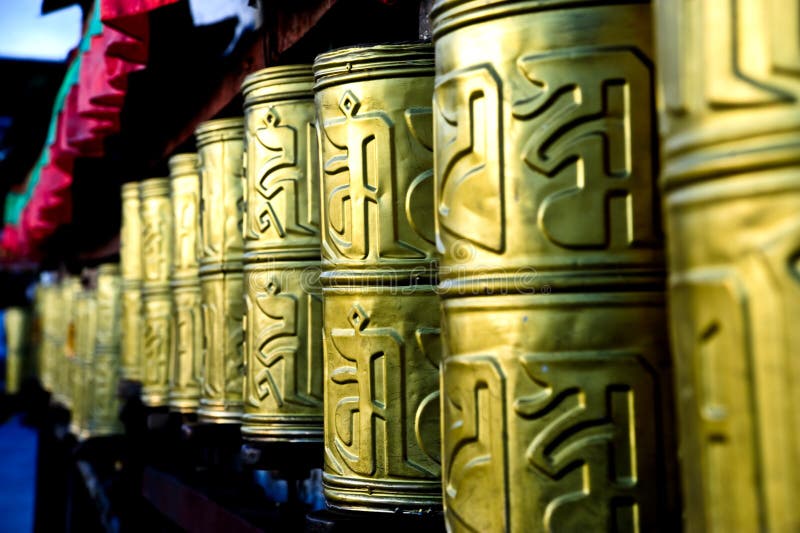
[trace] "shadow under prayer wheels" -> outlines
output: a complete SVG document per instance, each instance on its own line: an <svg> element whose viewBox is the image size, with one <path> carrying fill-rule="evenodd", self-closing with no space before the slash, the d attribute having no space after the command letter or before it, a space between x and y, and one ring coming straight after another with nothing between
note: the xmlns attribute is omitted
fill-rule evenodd
<svg viewBox="0 0 800 533"><path fill-rule="evenodd" d="M795 501L800 490L800 390L796 384L800 371L800 332L795 323L800 311L798 256L800 245L800 27L797 23L798 3L757 0L742 2L694 2L678 0L660 3L657 16L662 105L664 215L670 266L669 292L677 394L685 530L690 532L757 531L788 531L800 528L800 508Z"/></svg>
<svg viewBox="0 0 800 533"><path fill-rule="evenodd" d="M142 228L140 207L139 182L130 182L122 185L122 216L120 238L120 264L122 280L122 318L121 339L121 378L133 381L140 381L142 377L140 373L141 367L143 327L142 318Z"/></svg>
<svg viewBox="0 0 800 533"><path fill-rule="evenodd" d="M28 359L30 355L28 351L29 335L29 313L27 309L22 307L10 307L5 309L4 321L6 344L6 365L5 388L6 394L15 394L19 391L22 380L25 376L25 368L28 364Z"/></svg>
<svg viewBox="0 0 800 533"><path fill-rule="evenodd" d="M201 181L201 252L199 273L201 286L205 351L199 417L206 422L240 423L243 407L242 394L244 375L242 318L244 314L243 285L243 239L242 234L243 212L242 165L244 145L243 118L228 118L201 123L195 132Z"/></svg>
<svg viewBox="0 0 800 533"><path fill-rule="evenodd" d="M441 256L439 288L443 305L442 458L445 516L449 531L641 531L674 530L679 512L677 507L670 363L656 176L657 162L650 5L646 2L599 5L587 2L465 1L438 0L432 10L436 60L434 119L437 239Z"/></svg>
<svg viewBox="0 0 800 533"><path fill-rule="evenodd" d="M119 433L122 429L119 420L118 384L120 376L121 314L121 282L119 265L110 263L100 265L97 270L96 285L97 326L93 353L88 366L91 377L88 381L91 385L87 398L87 433L93 437Z"/></svg>
<svg viewBox="0 0 800 533"><path fill-rule="evenodd" d="M200 237L200 181L196 154L177 154L169 160L170 171L171 197L174 225L174 241L171 269L171 285L173 300L173 330L175 338L171 345L169 388L169 405L171 410L187 413L196 412L199 406L200 390L202 379L203 338L201 292L199 277Z"/></svg>
<svg viewBox="0 0 800 533"><path fill-rule="evenodd" d="M429 44L406 44L344 49L322 54L314 61L315 93L320 144L324 339L325 375L325 464L323 478L324 495L331 506L353 510L415 512L438 509L441 504L439 452L439 306L432 284L435 259L433 239L431 98L433 87L433 49Z"/></svg>
<svg viewBox="0 0 800 533"><path fill-rule="evenodd" d="M143 330L142 351L140 372L142 384L142 402L149 407L159 407L166 406L168 401L168 374L170 352L173 339L173 316L172 297L170 289L170 266L172 261L173 237L173 224L172 209L169 195L170 187L169 178L151 178L140 182L140 206L142 230L142 288Z"/></svg>
<svg viewBox="0 0 800 533"><path fill-rule="evenodd" d="M247 207L244 220L245 357L244 412L241 431L245 439L258 441L321 442L323 435L322 295L318 280L320 264L319 201L319 171L312 70L310 64L266 68L247 77L243 83L246 155L244 195Z"/></svg>

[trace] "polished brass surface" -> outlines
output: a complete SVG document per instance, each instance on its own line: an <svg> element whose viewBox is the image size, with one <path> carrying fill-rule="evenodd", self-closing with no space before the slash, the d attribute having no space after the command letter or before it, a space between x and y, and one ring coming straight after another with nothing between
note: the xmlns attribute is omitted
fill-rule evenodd
<svg viewBox="0 0 800 533"><path fill-rule="evenodd" d="M313 77L310 65L294 65L264 69L249 76L243 82L246 147L245 196L247 211L244 220L245 249L248 260L287 258L319 258L320 250L319 223L319 179L318 152L313 95Z"/></svg>
<svg viewBox="0 0 800 533"><path fill-rule="evenodd" d="M174 242L170 283L174 305L173 324L174 339L171 345L169 387L169 405L172 410L182 412L194 412L198 409L202 376L203 339L201 297L199 277L200 239L199 230L200 181L196 154L177 154L170 159L171 197L174 225Z"/></svg>
<svg viewBox="0 0 800 533"><path fill-rule="evenodd" d="M322 177L322 261L331 278L342 278L387 276L407 278L414 273L427 273L435 259L433 242L431 96L433 85L433 54L430 45L385 45L373 47L337 50L318 56L314 63L316 100L319 122Z"/></svg>
<svg viewBox="0 0 800 533"><path fill-rule="evenodd" d="M439 382L440 344L438 299L431 286L410 287L342 287L326 288L324 293L325 385L325 467L323 475L324 493L329 506L376 511L411 510L441 505L440 463Z"/></svg>
<svg viewBox="0 0 800 533"><path fill-rule="evenodd" d="M243 171L244 131L242 117L208 121L199 125L195 133L197 142L201 189L201 234L200 276L204 339L203 373L199 415L205 422L239 423L242 415L242 392L244 379L243 340L242 318L244 314L242 265L243 257Z"/></svg>
<svg viewBox="0 0 800 533"><path fill-rule="evenodd" d="M24 377L30 354L28 349L29 343L29 311L22 307L7 307L4 314L4 321L6 345L6 363L5 390L6 394L14 394L19 392L21 382Z"/></svg>
<svg viewBox="0 0 800 533"><path fill-rule="evenodd" d="M94 390L94 376L92 370L92 361L97 342L98 322L97 295L94 289L83 289L75 295L73 314L74 318L75 354L71 359L72 368L71 381L71 410L70 429L73 434L80 438L85 438L89 436L89 412L92 406Z"/></svg>
<svg viewBox="0 0 800 533"><path fill-rule="evenodd" d="M143 334L141 288L142 278L142 228L140 208L139 182L131 182L122 185L122 219L120 237L120 264L122 279L122 320L124 325L121 330L121 378L137 381L141 379L141 359L142 345L141 341Z"/></svg>
<svg viewBox="0 0 800 533"><path fill-rule="evenodd" d="M58 287L58 293L55 298L54 314L55 318L52 339L53 361L52 369L53 375L53 390L54 400L68 408L72 405L72 390L73 376L76 366L74 362L76 354L75 303L77 296L82 290L81 282L78 276L70 275L62 278Z"/></svg>
<svg viewBox="0 0 800 533"><path fill-rule="evenodd" d="M91 437L119 433L122 429L118 418L119 402L117 393L120 374L120 334L122 309L120 269L118 264L101 264L97 270L96 282L97 324L94 349L89 366L91 388L87 396L87 432Z"/></svg>
<svg viewBox="0 0 800 533"><path fill-rule="evenodd" d="M315 91L321 152L322 264L325 375L324 396L325 465L323 483L325 497L332 507L372 511L420 512L441 506L439 451L439 309L437 297L429 284L434 272L431 102L433 86L433 48L422 43L343 49L323 54L314 61Z"/></svg>
<svg viewBox="0 0 800 533"><path fill-rule="evenodd" d="M198 413L202 420L221 423L239 423L243 410L242 393L244 378L244 363L242 350L243 336L242 318L244 314L243 280L241 272L218 272L204 273L201 277L203 321L205 352L203 368L203 384Z"/></svg>
<svg viewBox="0 0 800 533"><path fill-rule="evenodd" d="M323 363L321 333L322 329L322 296L318 281L319 261L256 263L246 265L244 274L246 307L245 350L246 378L244 392L245 399L242 432L243 438L255 440L292 441L321 441L323 430Z"/></svg>
<svg viewBox="0 0 800 533"><path fill-rule="evenodd" d="M169 284L173 245L173 222L172 209L169 196L169 178L151 178L140 183L142 238L142 270L143 274L142 291L143 315L142 363L140 371L142 382L142 400L145 405L155 407L167 405L168 395L168 373L170 349L173 337L172 324L173 317L172 298Z"/></svg>
<svg viewBox="0 0 800 533"><path fill-rule="evenodd" d="M58 310L57 300L60 294L60 290L54 273L47 272L42 274L36 288L34 306L34 329L38 330L38 343L36 347L37 371L38 378L43 388L52 393L54 389L56 357L55 347L53 341L57 322L55 314Z"/></svg>
<svg viewBox="0 0 800 533"><path fill-rule="evenodd" d="M665 225L668 238L670 319L676 372L681 466L683 480L684 528L687 532L792 531L800 528L800 509L795 500L800 488L800 389L795 385L800 374L800 333L794 321L800 312L800 288L797 257L800 244L800 104L800 32L795 1L740 0L696 2L678 0L658 3L657 20L663 144L662 186L665 191Z"/></svg>
<svg viewBox="0 0 800 533"><path fill-rule="evenodd" d="M243 83L246 140L245 197L247 208L244 219L246 324L244 352L246 368L242 436L248 440L321 442L323 430L322 403L323 366L321 335L322 319L321 290L318 283L320 247L319 224L319 171L312 70L310 65L291 65L264 69L247 77Z"/></svg>
<svg viewBox="0 0 800 533"><path fill-rule="evenodd" d="M434 125L436 237L441 255L440 292L443 298L442 459L445 517L449 531L673 531L676 526L678 511L669 352L667 343L663 256L656 182L657 151L652 58L651 8L648 2L488 1L438 0L431 11L436 57Z"/></svg>
<svg viewBox="0 0 800 533"><path fill-rule="evenodd" d="M243 203L242 168L244 144L243 118L231 118L208 121L200 124L195 133L198 152L198 162L201 179L202 202L201 217L201 237L202 247L200 265L211 265L212 270L221 265L226 269L241 269L243 249Z"/></svg>

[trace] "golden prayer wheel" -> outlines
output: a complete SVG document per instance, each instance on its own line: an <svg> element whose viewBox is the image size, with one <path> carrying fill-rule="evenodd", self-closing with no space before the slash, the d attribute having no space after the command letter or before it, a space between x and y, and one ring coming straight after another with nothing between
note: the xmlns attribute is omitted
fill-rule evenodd
<svg viewBox="0 0 800 533"><path fill-rule="evenodd" d="M76 367L74 363L76 355L76 339L75 303L78 295L82 290L80 277L75 275L69 275L62 278L58 287L58 293L55 298L56 303L54 315L55 321L52 339L54 388L53 392L54 400L69 409L72 407L73 375Z"/></svg>
<svg viewBox="0 0 800 533"><path fill-rule="evenodd" d="M325 426L324 494L330 506L367 511L407 511L436 508L441 504L439 453L439 305L430 280L434 270L431 101L433 86L433 48L422 43L336 50L318 56L314 63L316 102L321 153L322 283L324 288Z"/></svg>
<svg viewBox="0 0 800 533"><path fill-rule="evenodd" d="M242 269L243 253L243 212L242 163L244 146L243 122L241 118L213 120L200 124L195 132L197 144L201 184L201 234L200 279L202 295L204 346L203 383L198 414L203 421L223 423L240 423L243 407L242 394L244 375L242 318L244 314Z"/></svg>
<svg viewBox="0 0 800 533"><path fill-rule="evenodd" d="M46 272L41 275L36 288L34 301L35 327L38 331L38 344L36 348L37 370L38 378L43 388L52 393L54 385L55 350L52 340L56 321L55 313L59 310L56 300L59 292L55 274L50 272Z"/></svg>
<svg viewBox="0 0 800 533"><path fill-rule="evenodd" d="M122 280L122 317L121 340L121 358L120 362L121 378L138 382L142 377L140 373L141 365L143 328L142 317L142 225L140 207L139 182L130 182L122 185L122 219L120 237L120 265Z"/></svg>
<svg viewBox="0 0 800 533"><path fill-rule="evenodd" d="M22 380L25 376L25 370L28 365L28 359L30 355L28 350L29 342L29 311L22 307L10 307L5 309L4 322L6 342L6 379L5 392L10 395L19 392Z"/></svg>
<svg viewBox="0 0 800 533"><path fill-rule="evenodd" d="M118 416L119 407L118 384L120 373L120 337L122 306L121 295L121 281L119 264L101 264L97 270L96 288L97 324L94 350L89 367L91 375L91 386L90 393L87 397L87 429L91 437L119 433L121 428Z"/></svg>
<svg viewBox="0 0 800 533"><path fill-rule="evenodd" d="M95 290L87 288L77 293L75 297L73 310L74 314L75 354L71 359L72 366L71 383L71 406L72 416L70 426L71 432L81 439L89 436L88 426L89 418L89 411L93 400L94 378L92 370L92 361L96 345L98 326L97 296Z"/></svg>
<svg viewBox="0 0 800 533"><path fill-rule="evenodd" d="M173 320L172 297L169 284L173 245L173 220L171 203L169 196L170 184L168 178L152 178L140 182L140 206L142 230L142 290L143 320L142 365L140 371L142 382L142 400L145 405L152 407L166 406L168 399L168 377L169 359L173 334Z"/></svg>
<svg viewBox="0 0 800 533"><path fill-rule="evenodd" d="M202 381L202 362L203 339L201 293L199 277L200 238L199 231L200 183L196 154L177 154L169 160L172 209L174 224L174 242L171 271L171 283L174 309L173 324L174 340L171 344L169 388L169 405L172 410L180 412L195 412L199 405L200 389Z"/></svg>
<svg viewBox="0 0 800 533"><path fill-rule="evenodd" d="M651 8L648 2L616 3L437 0L431 10L437 71L434 102L436 238L441 256L439 291L443 299L442 432L442 477L446 523L449 531L674 531L678 514L672 417L672 380L666 330L663 254L656 183L657 155L652 57Z"/></svg>
<svg viewBox="0 0 800 533"><path fill-rule="evenodd" d="M670 272L669 291L672 340L675 364L685 528L686 532L793 531L800 527L800 509L795 501L800 489L800 425L800 391L796 383L800 370L800 334L795 321L800 312L797 252L800 241L800 77L800 27L797 22L798 2L772 2L765 0L722 2L662 1L656 13L661 91L664 212Z"/></svg>
<svg viewBox="0 0 800 533"><path fill-rule="evenodd" d="M312 70L310 64L266 68L247 77L243 83L246 155L244 194L247 207L244 220L244 278L246 309L244 354L246 367L242 436L251 440L303 441L322 442L323 367L321 335L322 321L321 289L318 285L320 248L319 225L319 172Z"/></svg>

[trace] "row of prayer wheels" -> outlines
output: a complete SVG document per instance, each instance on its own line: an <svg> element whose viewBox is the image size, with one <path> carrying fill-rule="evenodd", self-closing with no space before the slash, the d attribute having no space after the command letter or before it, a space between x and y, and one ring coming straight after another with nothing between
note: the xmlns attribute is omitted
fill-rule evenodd
<svg viewBox="0 0 800 533"><path fill-rule="evenodd" d="M59 279L55 273L47 273L38 284L34 298L33 321L37 328L35 346L31 346L42 385L52 393L56 401L71 409L70 429L79 439L109 435L120 432L118 387L119 377L121 306L121 280L118 264L107 263L91 270L83 280L78 276L65 276ZM26 327L16 319L18 328ZM26 350L20 345L20 354Z"/></svg>
<svg viewBox="0 0 800 533"><path fill-rule="evenodd" d="M800 180L796 168L800 144L800 39L795 0L617 2L437 0L431 13L434 43L349 48L321 54L313 64L267 68L248 77L243 84L244 117L206 122L196 130L197 153L173 156L170 175L123 186L121 376L142 382L144 403L196 414L207 422L240 424L245 440L324 443L324 493L330 505L346 509L405 512L443 507L451 531L672 530L681 518L687 531L790 530L800 525L800 509L791 501L800 488L800 438L797 420L800 333L789 321L800 306ZM98 301L63 284L60 308L90 315L103 305ZM89 341L77 335L74 373L84 376ZM55 391L65 391L63 374L46 376ZM52 335L63 339L65 315L58 313ZM91 326L78 320L75 327L91 338ZM76 410L90 400L79 395L71 399Z"/></svg>

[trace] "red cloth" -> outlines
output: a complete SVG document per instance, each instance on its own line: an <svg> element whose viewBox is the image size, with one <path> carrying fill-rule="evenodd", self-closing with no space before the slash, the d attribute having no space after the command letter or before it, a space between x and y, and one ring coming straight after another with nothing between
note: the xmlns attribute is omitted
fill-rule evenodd
<svg viewBox="0 0 800 533"><path fill-rule="evenodd" d="M40 244L61 225L70 222L72 217L71 189L73 166L76 157L101 157L104 153L104 140L108 135L118 132L120 127L120 116L128 86L128 77L131 73L145 68L148 56L149 38L149 11L179 1L175 0L101 0L100 5L103 31L91 38L89 49L82 55L78 83L70 89L58 118L55 138L49 148L49 161L41 170L38 182L28 203L24 208L17 226L6 226L0 236L0 257L32 258Z"/></svg>

